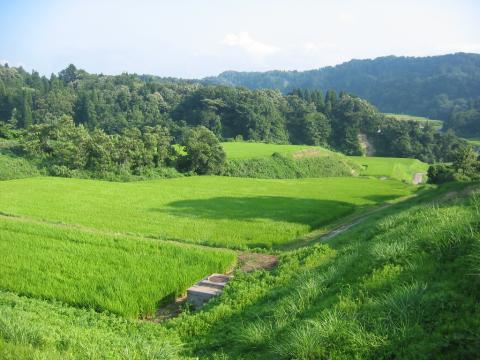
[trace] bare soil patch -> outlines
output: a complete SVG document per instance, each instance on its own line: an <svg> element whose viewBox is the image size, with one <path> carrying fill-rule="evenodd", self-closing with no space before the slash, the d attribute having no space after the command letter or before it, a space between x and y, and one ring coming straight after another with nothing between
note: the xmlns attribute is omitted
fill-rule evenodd
<svg viewBox="0 0 480 360"><path fill-rule="evenodd" d="M266 254L244 252L239 254L238 259L238 267L241 271L248 272L260 269L265 269L269 270L273 268L277 264L278 260L278 256Z"/></svg>

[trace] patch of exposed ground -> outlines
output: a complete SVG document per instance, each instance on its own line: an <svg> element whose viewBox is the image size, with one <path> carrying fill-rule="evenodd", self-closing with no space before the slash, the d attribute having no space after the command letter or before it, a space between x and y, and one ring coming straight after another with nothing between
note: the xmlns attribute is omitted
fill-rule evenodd
<svg viewBox="0 0 480 360"><path fill-rule="evenodd" d="M294 158L314 157L322 156L322 151L321 151L317 149L304 149L306 150L301 150L297 151L292 154Z"/></svg>
<svg viewBox="0 0 480 360"><path fill-rule="evenodd" d="M273 268L277 264L278 260L278 256L266 254L244 252L239 254L238 259L238 267L241 271L248 272L260 269L266 269L268 270Z"/></svg>
<svg viewBox="0 0 480 360"><path fill-rule="evenodd" d="M418 172L414 174L412 182L415 185L417 185L423 182L423 178L426 174L422 172Z"/></svg>

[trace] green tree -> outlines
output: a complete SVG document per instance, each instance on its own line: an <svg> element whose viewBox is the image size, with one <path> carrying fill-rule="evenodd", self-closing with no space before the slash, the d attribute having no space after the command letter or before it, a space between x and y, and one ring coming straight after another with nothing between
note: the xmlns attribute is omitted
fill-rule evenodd
<svg viewBox="0 0 480 360"><path fill-rule="evenodd" d="M21 116L18 122L18 126L21 128L26 128L32 125L32 95L30 90L24 90L22 96L21 112Z"/></svg>
<svg viewBox="0 0 480 360"><path fill-rule="evenodd" d="M199 126L199 127L188 129L184 137L183 145L186 152L179 160L179 164L182 171L192 171L200 175L207 174L220 174L224 167L226 160L226 155L219 141L213 132L203 126Z"/></svg>

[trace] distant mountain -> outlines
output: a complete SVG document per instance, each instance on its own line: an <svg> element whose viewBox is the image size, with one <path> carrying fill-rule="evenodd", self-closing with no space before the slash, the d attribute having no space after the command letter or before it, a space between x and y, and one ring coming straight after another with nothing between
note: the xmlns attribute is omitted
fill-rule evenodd
<svg viewBox="0 0 480 360"><path fill-rule="evenodd" d="M371 60L354 60L332 67L326 67L315 70L301 71L238 72L234 71L223 72L216 77L205 78L204 82L234 86L242 86L253 89L264 88L278 89L284 93L300 88L326 91L328 89L353 93L368 100L384 112L403 113L447 120L454 108L467 108L470 101L480 97L480 54L457 53L448 55L425 57L400 57L392 56L382 57Z"/></svg>

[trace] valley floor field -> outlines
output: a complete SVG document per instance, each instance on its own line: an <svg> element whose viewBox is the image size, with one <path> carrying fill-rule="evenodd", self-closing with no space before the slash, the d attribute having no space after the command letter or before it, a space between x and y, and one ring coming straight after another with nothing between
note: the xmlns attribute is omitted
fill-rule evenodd
<svg viewBox="0 0 480 360"><path fill-rule="evenodd" d="M47 177L41 177L0 182L0 213L25 216L35 219L72 224L113 232L138 234L159 239L169 239L234 248L279 246L293 241L300 236L338 220L343 217L383 202L412 194L415 188L397 181L383 181L375 179L349 177L283 180L252 179L202 176L128 183L117 183L101 181Z"/></svg>

